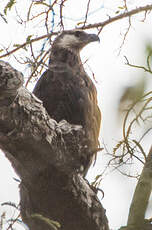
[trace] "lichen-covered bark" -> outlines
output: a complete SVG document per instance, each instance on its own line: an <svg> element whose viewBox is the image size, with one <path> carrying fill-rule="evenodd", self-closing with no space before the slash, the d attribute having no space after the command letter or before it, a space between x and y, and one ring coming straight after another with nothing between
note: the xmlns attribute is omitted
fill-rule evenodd
<svg viewBox="0 0 152 230"><path fill-rule="evenodd" d="M25 223L29 226L31 230L48 230L53 228L52 220L60 223L62 230L108 230L108 224L104 209L100 203L96 194L85 179L79 173L83 159L90 154L90 147L83 130L81 126L77 126L69 124L65 121L58 123L50 118L46 112L41 102L23 87L23 78L22 74L15 70L7 63L0 61L0 148L2 149L21 179L20 189L21 203L21 214ZM46 221L47 218L50 222Z"/></svg>

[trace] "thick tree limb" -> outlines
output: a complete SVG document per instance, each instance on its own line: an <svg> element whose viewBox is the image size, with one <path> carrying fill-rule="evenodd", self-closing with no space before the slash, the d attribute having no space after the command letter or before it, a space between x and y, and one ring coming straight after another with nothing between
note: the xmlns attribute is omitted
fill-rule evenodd
<svg viewBox="0 0 152 230"><path fill-rule="evenodd" d="M0 61L0 148L4 151L6 156L11 162L14 168L20 177L22 181L20 185L21 207L21 214L25 223L27 223L31 230L46 230L53 229L52 220L61 223L61 230L108 230L108 224L105 212L95 193L87 182L78 172L81 166L81 161L90 154L89 149L89 144L86 139L82 127L69 124L65 121L58 123L49 117L42 104L35 96L22 87L23 82L23 78L22 74L15 70L7 63Z"/></svg>
<svg viewBox="0 0 152 230"><path fill-rule="evenodd" d="M152 146L147 157L146 162L144 166L138 182L136 187L132 201L129 212L128 222L126 227L123 227L119 230L151 230L152 228L151 220L147 220L145 219L145 215L148 204L148 203L152 189Z"/></svg>

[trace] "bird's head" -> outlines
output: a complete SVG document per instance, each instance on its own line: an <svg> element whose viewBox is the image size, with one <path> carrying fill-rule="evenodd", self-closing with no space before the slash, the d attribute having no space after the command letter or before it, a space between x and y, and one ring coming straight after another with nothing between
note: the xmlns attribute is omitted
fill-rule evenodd
<svg viewBox="0 0 152 230"><path fill-rule="evenodd" d="M98 36L95 34L89 34L85 32L82 30L66 30L68 31L63 31L55 40L53 44L54 47L68 49L73 50L80 51L83 47L92 42L99 41L100 41Z"/></svg>

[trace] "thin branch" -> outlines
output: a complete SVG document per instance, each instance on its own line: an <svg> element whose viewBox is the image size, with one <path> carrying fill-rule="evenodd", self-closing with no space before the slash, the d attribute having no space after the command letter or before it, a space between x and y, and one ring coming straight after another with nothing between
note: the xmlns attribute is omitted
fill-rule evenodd
<svg viewBox="0 0 152 230"><path fill-rule="evenodd" d="M132 122L132 124L129 125L128 129L126 128L127 124L127 121L130 111L132 111L132 110L136 104L140 101L142 101L142 99L147 97L152 94L152 91L151 91L147 93L140 98L140 100L138 98L138 100L134 102L128 110L125 116L123 124L123 135L124 139L128 138L128 134L130 131L130 129L132 125L134 121L138 119L141 114L145 109L147 105L152 99L152 97L148 98L145 100L145 104L142 108L138 114L137 116L136 114L136 119L135 118ZM126 132L127 129L127 134Z"/></svg>
<svg viewBox="0 0 152 230"><path fill-rule="evenodd" d="M137 141L133 139L129 139L129 137L131 133L132 127L135 122L138 122L139 118L142 119L143 122L147 120L148 118L148 116L147 115L145 119L142 118L142 113L148 108L151 106L147 107L150 102L152 101L152 97L151 96L152 92L148 92L148 93L144 95L139 99L134 102L127 111L127 112L124 119L123 126L123 135L124 139L118 143L116 147L114 149L114 155L118 149L120 149L121 146L123 146L123 157L128 155L129 152L130 156L135 158L143 164L145 164L145 162L138 157L139 156L135 154L135 150L136 152L139 148L141 154L143 155L145 161L147 161L147 157L145 152L140 143L141 141L144 137L151 129L151 128ZM136 117L129 122L128 128L127 125L127 121L130 113L139 102L144 102L144 104L135 116ZM132 147L132 143L136 144ZM152 118L151 115L150 118Z"/></svg>
<svg viewBox="0 0 152 230"><path fill-rule="evenodd" d="M123 40L121 44L119 50L120 48L119 55L120 53L122 48L125 42L127 36L131 27L131 17L129 17L129 24L127 29L123 37Z"/></svg>
<svg viewBox="0 0 152 230"><path fill-rule="evenodd" d="M148 99L147 100L141 109L136 116L130 123L127 129L126 129L128 114L129 116L129 112L126 114L123 126L123 135L125 140L129 138L128 137L131 131L131 129L135 121L136 122L138 120L148 104L151 102L152 98L151 97ZM134 105L140 101L138 100L137 102L133 104L132 109ZM131 111L130 109L129 111Z"/></svg>
<svg viewBox="0 0 152 230"><path fill-rule="evenodd" d="M150 127L141 137L138 142L139 144L143 139L152 129L152 127Z"/></svg>
<svg viewBox="0 0 152 230"><path fill-rule="evenodd" d="M127 11L128 10L127 3L127 2L128 1L124 0L124 7Z"/></svg>
<svg viewBox="0 0 152 230"><path fill-rule="evenodd" d="M147 57L147 64L149 72L152 73L151 67L150 64L150 59L152 55L152 53L151 51Z"/></svg>
<svg viewBox="0 0 152 230"><path fill-rule="evenodd" d="M92 0L88 0L86 13L85 18L84 25L83 26L85 27L87 21L88 15L90 5L90 1Z"/></svg>
<svg viewBox="0 0 152 230"><path fill-rule="evenodd" d="M122 175L127 177L129 178L133 178L136 179L134 178L138 179L139 175L138 174L136 175L131 175L123 171L122 171L118 168L117 167L118 172L122 174Z"/></svg>
<svg viewBox="0 0 152 230"><path fill-rule="evenodd" d="M134 154L132 156L138 160L138 161L144 165L146 163L144 161L139 158L141 157L139 157Z"/></svg>
<svg viewBox="0 0 152 230"><path fill-rule="evenodd" d="M5 230L14 229L12 228L13 226L17 221L20 216L20 212L17 217L14 219L12 221L9 225L7 229Z"/></svg>
<svg viewBox="0 0 152 230"><path fill-rule="evenodd" d="M63 16L63 9L65 1L68 1L66 0L62 0L62 1L60 5L60 24L62 29L64 30Z"/></svg>
<svg viewBox="0 0 152 230"><path fill-rule="evenodd" d="M144 156L145 162L147 158L146 154L143 149L139 142L135 140L133 140L133 141L140 150L142 154ZM144 162L142 161L142 163L146 163Z"/></svg>
<svg viewBox="0 0 152 230"><path fill-rule="evenodd" d="M31 41L26 41L26 42L20 45L14 49L13 49L10 51L0 56L0 58L3 58L12 54L20 49L25 47L25 46L30 44L28 43L32 43L43 39L46 38L59 34L57 32L53 32L50 34L42 35L42 36L29 40Z"/></svg>
<svg viewBox="0 0 152 230"><path fill-rule="evenodd" d="M141 21L141 22L145 22L147 15L148 11L145 11L144 16L144 17Z"/></svg>
<svg viewBox="0 0 152 230"><path fill-rule="evenodd" d="M47 33L48 34L49 34L48 21L49 11L47 11L46 14L45 21L45 25Z"/></svg>
<svg viewBox="0 0 152 230"><path fill-rule="evenodd" d="M124 56L126 60L126 63L125 64L131 67L142 69L146 72L148 72L152 74L151 67L150 69L148 65L148 70L146 67L142 66L136 65L129 63L129 61L126 56ZM148 58L150 56L149 54ZM149 61L148 59L147 61Z"/></svg>
<svg viewBox="0 0 152 230"><path fill-rule="evenodd" d="M31 57L32 55L35 65L37 62L37 61L35 57L35 55L33 51L33 48L32 43L29 43L31 52Z"/></svg>
<svg viewBox="0 0 152 230"><path fill-rule="evenodd" d="M148 5L147 5L143 7L139 7L130 11L123 13L114 17L110 18L109 19L104 21L104 22L92 24L90 24L84 27L85 26L79 27L79 29L83 29L83 30L95 28L102 27L102 28L107 25L111 23L127 17L129 17L133 15L137 14L144 11L152 10L152 4Z"/></svg>
<svg viewBox="0 0 152 230"><path fill-rule="evenodd" d="M46 51L44 55L38 63L37 61L37 64L31 74L28 78L26 83L25 86L26 88L28 84L32 78L34 74L37 70L39 66L40 66L47 55L50 51L50 49L47 51Z"/></svg>

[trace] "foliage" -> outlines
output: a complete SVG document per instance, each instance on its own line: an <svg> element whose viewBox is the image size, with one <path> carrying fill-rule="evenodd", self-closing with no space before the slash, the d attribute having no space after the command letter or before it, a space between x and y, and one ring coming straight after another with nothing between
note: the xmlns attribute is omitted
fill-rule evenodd
<svg viewBox="0 0 152 230"><path fill-rule="evenodd" d="M7 15L7 11L9 10L9 12L14 5L15 5L16 1L14 0L10 0L7 4L4 9L4 14Z"/></svg>

